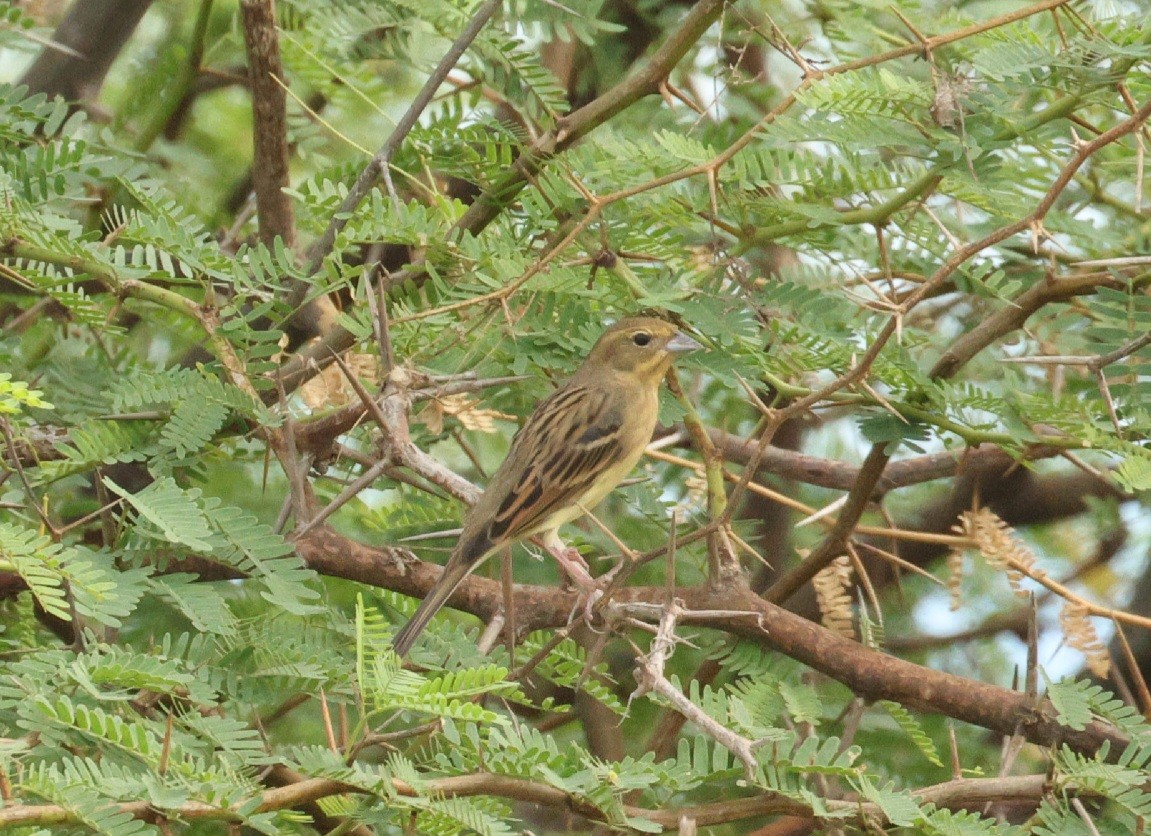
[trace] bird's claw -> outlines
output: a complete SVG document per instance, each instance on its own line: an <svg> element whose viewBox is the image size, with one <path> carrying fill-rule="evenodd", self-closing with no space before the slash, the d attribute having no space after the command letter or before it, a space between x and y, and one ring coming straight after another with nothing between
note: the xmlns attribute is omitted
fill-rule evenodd
<svg viewBox="0 0 1151 836"><path fill-rule="evenodd" d="M597 616L595 610L597 603L604 598L606 586L610 580L609 575L594 580L590 587L581 589L567 621L569 625L573 623L578 615L582 615L584 622L593 632L600 633L594 626Z"/></svg>
<svg viewBox="0 0 1151 836"><path fill-rule="evenodd" d="M561 546L549 550L565 572L568 579L578 588L579 592L576 603L569 616L568 622L569 626L581 612L585 622L591 629L596 616L595 608L598 602L604 597L606 589L614 578L618 570L618 566L598 578L593 578L588 570L588 564L576 548Z"/></svg>
<svg viewBox="0 0 1151 836"><path fill-rule="evenodd" d="M574 547L561 547L553 549L548 547L548 550L569 579L584 592L595 587L596 581L590 574L588 564Z"/></svg>
<svg viewBox="0 0 1151 836"><path fill-rule="evenodd" d="M583 611L585 621L591 629L596 614L593 610L595 605L604 595L604 590L598 585L594 588L586 593Z"/></svg>
<svg viewBox="0 0 1151 836"><path fill-rule="evenodd" d="M590 571L590 567L586 560L582 556L578 549L574 547L565 547L563 551L565 557L567 561L567 565L577 566L586 573Z"/></svg>

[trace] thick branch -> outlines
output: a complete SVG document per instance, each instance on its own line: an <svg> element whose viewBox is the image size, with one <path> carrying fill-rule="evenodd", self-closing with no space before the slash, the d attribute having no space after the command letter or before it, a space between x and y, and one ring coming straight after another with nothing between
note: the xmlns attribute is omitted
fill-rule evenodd
<svg viewBox="0 0 1151 836"><path fill-rule="evenodd" d="M260 242L271 248L278 237L289 250L294 248L296 235L292 204L285 190L290 185L286 114L286 86L279 48L274 0L242 0L240 7L249 66L254 134L253 186L256 198Z"/></svg>
<svg viewBox="0 0 1151 836"><path fill-rule="evenodd" d="M919 801L950 809L968 809L988 803L1025 803L1038 805L1050 785L1045 775L1029 775L986 778L959 779L912 791ZM765 793L753 797L701 804L695 807L646 812L644 817L670 830L678 829L681 819L687 816L698 827L709 827L769 815L786 815L809 818L810 814L801 803L772 793ZM833 801L828 804L832 809L850 804L858 813L861 820L883 821L882 814L877 805L843 801Z"/></svg>
<svg viewBox="0 0 1151 836"><path fill-rule="evenodd" d="M71 102L89 101L97 96L108 71L151 4L151 0L76 0L52 36L52 41L72 50L80 56L46 47L24 74L19 83L27 86L32 93L44 93L50 97L58 95Z"/></svg>
<svg viewBox="0 0 1151 836"><path fill-rule="evenodd" d="M876 486L876 493L884 494L892 490L956 476L962 473L1000 471L1018 464L1017 460L1001 449L991 446L981 446L918 456L888 463ZM822 458L768 445L759 456L758 469L784 478L835 490L850 490L858 479L860 467L847 462ZM712 428L708 434L727 460L745 464L757 453L758 442ZM1037 447L1027 451L1026 460L1032 461L1058 455L1058 448Z"/></svg>
<svg viewBox="0 0 1151 836"><path fill-rule="evenodd" d="M573 795L546 784L514 777L482 772L427 781L424 793L450 797L491 796L567 810L594 821L604 820L598 808ZM812 817L809 805L769 791L749 798L703 804L695 807L666 810L654 810L628 805L628 816L642 817L669 830L678 829L683 818L691 819L698 826L712 826L774 814ZM985 803L1023 802L1038 803L1049 786L1045 775L955 780L914 791L919 801L950 809L965 809ZM324 778L309 778L263 792L256 810L262 812L301 807L327 797L352 793L369 794L370 790ZM146 801L120 803L118 810L141 820L160 821L165 819L243 821L233 807L217 807L199 802L187 802L173 809L159 809ZM0 828L79 822L74 812L58 805L16 805L0 809ZM877 805L835 800L828 805L833 809L852 809L861 820L884 820ZM415 790L397 779L394 787L400 796L416 797Z"/></svg>
<svg viewBox="0 0 1151 836"><path fill-rule="evenodd" d="M1077 751L1093 753L1106 741L1111 741L1113 754L1121 751L1128 741L1115 729L1097 722L1078 732L1058 725L1050 709L1015 691L934 670L883 654L838 636L803 617L763 600L742 584L716 589L696 587L676 589L687 610L694 612L742 610L749 614L745 617L713 615L682 621L740 636L787 655L843 683L855 693L870 700L889 699L915 709L946 715L1006 735L1019 733L1032 742L1045 747L1065 743ZM327 529L317 527L295 542L300 555L315 571L401 592L414 597L424 597L442 572L442 567L420 561L404 549L368 547ZM565 626L578 600L576 592L557 588L516 584L512 590L521 632ZM498 582L471 575L447 603L489 621L502 606L502 589ZM613 594L618 605L647 604L657 615L667 596L665 587L624 587Z"/></svg>

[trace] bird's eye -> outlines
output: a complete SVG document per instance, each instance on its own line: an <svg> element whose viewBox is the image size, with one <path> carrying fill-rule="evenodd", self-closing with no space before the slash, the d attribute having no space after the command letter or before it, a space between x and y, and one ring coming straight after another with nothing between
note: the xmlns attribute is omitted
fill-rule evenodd
<svg viewBox="0 0 1151 836"><path fill-rule="evenodd" d="M651 336L649 333L640 331L634 334L632 339L634 344L641 347L647 346L651 340Z"/></svg>

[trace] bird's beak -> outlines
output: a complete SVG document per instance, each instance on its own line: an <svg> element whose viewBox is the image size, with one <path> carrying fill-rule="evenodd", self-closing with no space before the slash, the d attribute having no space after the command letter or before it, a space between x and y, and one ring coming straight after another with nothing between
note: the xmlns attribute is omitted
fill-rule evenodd
<svg viewBox="0 0 1151 836"><path fill-rule="evenodd" d="M692 352L703 349L702 345L692 338L681 332L677 332L673 338L666 344L665 350L673 354L686 353Z"/></svg>

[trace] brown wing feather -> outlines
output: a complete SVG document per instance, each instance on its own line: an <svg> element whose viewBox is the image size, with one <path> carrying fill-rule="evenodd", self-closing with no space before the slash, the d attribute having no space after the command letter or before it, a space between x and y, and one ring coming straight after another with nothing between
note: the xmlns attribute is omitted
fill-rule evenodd
<svg viewBox="0 0 1151 836"><path fill-rule="evenodd" d="M487 534L491 543L512 540L534 531L556 511L577 502L593 486L600 475L619 459L621 444L619 432L623 417L601 390L576 385L559 390L534 413L517 435L507 459L509 482L492 518ZM537 439L529 450L521 439Z"/></svg>
<svg viewBox="0 0 1151 836"><path fill-rule="evenodd" d="M587 493L599 476L620 460L622 416L620 406L613 407L602 389L578 385L558 390L540 405L517 434L506 459L494 475L487 490L465 521L464 531L440 578L394 641L395 652L404 655L426 625L475 566L500 545L538 531L554 512L568 507Z"/></svg>

